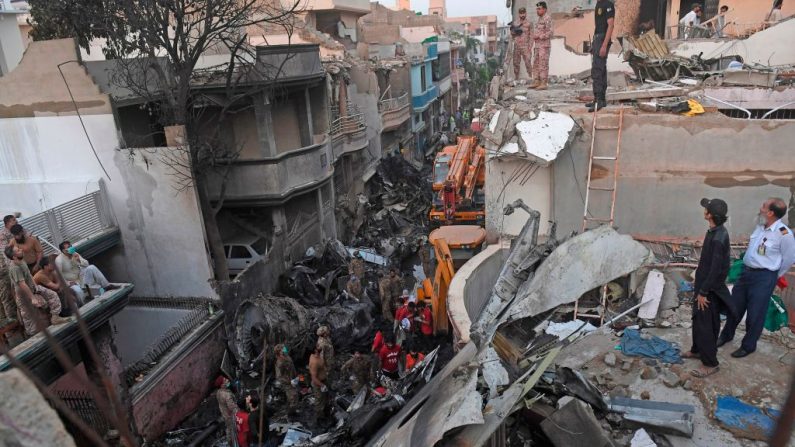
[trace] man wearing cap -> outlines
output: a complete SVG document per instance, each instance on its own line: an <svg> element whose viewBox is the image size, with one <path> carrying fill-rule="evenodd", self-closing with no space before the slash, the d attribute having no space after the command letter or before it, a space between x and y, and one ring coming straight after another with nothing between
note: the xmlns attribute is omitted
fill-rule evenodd
<svg viewBox="0 0 795 447"><path fill-rule="evenodd" d="M719 371L717 355L717 341L720 328L720 311L728 308L730 294L725 282L729 270L730 260L730 238L723 224L727 221L728 207L726 202L720 199L711 199L703 198L700 203L704 210L704 218L708 223L709 227L704 239L701 256L695 274L694 290L695 294L692 311L692 345L690 351L684 353L682 357L700 359L702 363L700 367L691 371L691 375L702 379Z"/></svg>
<svg viewBox="0 0 795 447"><path fill-rule="evenodd" d="M718 341L718 348L732 340L743 313L747 311L746 320L746 332L740 348L731 353L732 357L739 358L745 357L756 350L757 341L761 335L771 295L779 278L785 275L795 261L795 239L790 229L781 220L787 212L787 204L781 198L770 198L763 203L757 217L757 225L750 238L747 250L743 259L743 270L732 291L731 300L737 311L734 316L729 315Z"/></svg>
<svg viewBox="0 0 795 447"><path fill-rule="evenodd" d="M531 23L527 18L527 14L525 6L518 9L519 18L518 22L512 23L510 28L512 37L514 41L513 66L515 79L518 80L520 76L522 59L524 59L525 67L528 75L531 75L532 69L531 59L533 47L533 40Z"/></svg>
<svg viewBox="0 0 795 447"><path fill-rule="evenodd" d="M553 25L551 17L547 12L547 3L543 1L536 4L536 8L538 20L534 28L533 35L534 54L533 61L533 83L528 87L544 91L547 87L551 41L553 34Z"/></svg>
<svg viewBox="0 0 795 447"><path fill-rule="evenodd" d="M298 397L296 389L298 382L297 373L293 362L289 354L289 349L286 345L278 344L274 349L276 354L275 375L279 388L284 392L287 400L288 414L292 414L297 411Z"/></svg>
<svg viewBox="0 0 795 447"><path fill-rule="evenodd" d="M591 75L593 87L594 102L586 104L590 113L606 107L607 73L607 60L614 28L615 6L613 2L609 0L598 0L595 6L595 29L591 48L592 56L592 62Z"/></svg>
<svg viewBox="0 0 795 447"><path fill-rule="evenodd" d="M226 437L228 445L233 446L236 438L235 419L234 417L237 410L237 405L231 382L224 375L219 375L215 380L214 385L217 390L216 397L218 402L219 410L225 425L226 431Z"/></svg>

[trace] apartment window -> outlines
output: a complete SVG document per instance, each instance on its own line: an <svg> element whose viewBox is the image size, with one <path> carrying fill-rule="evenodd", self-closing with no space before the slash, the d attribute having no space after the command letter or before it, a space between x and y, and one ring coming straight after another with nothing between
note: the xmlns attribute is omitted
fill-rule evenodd
<svg viewBox="0 0 795 447"><path fill-rule="evenodd" d="M426 64L422 64L421 67L421 82L422 92L424 92L427 90L426 77Z"/></svg>

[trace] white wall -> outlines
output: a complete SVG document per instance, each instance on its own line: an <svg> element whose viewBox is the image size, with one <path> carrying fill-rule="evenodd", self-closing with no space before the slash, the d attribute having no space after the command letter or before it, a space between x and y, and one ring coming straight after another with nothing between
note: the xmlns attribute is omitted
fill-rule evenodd
<svg viewBox="0 0 795 447"><path fill-rule="evenodd" d="M486 166L486 228L490 237L497 235L517 236L527 220L527 214L523 211L519 210L508 216L503 215L504 206L520 198L531 208L541 212L540 234L544 234L548 229L548 221L552 218L551 173L551 167L540 167L531 175L533 169L527 160L509 156L503 157L489 157Z"/></svg>
<svg viewBox="0 0 795 447"><path fill-rule="evenodd" d="M111 178L105 178L111 205L122 233L122 249L115 249L107 256L103 255L103 267L111 280L134 282L137 296L181 296L216 297L207 279L212 276L205 247L201 217L194 192L177 194L171 185L171 179L157 152L165 149L140 150L131 158L127 152L118 150L119 143L113 116L109 114L83 116L89 136ZM54 116L48 117L0 119L0 213L19 211L28 216L96 190L99 180L104 174L88 143L77 116Z"/></svg>

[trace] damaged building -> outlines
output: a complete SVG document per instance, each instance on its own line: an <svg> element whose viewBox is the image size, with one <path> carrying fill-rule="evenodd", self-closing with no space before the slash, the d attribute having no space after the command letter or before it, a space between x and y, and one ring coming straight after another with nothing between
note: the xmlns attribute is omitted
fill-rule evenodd
<svg viewBox="0 0 795 447"><path fill-rule="evenodd" d="M244 69L260 74L279 66L278 76L249 76L232 101L214 69L228 54L204 54L191 82L192 108L200 118L202 137L223 152L202 191L184 184L187 160L183 129L160 124L157 101L118 85L120 59L106 59L95 40L89 52L71 39L19 42L22 13L0 4L0 204L43 242L45 254L55 254L64 239L120 287L102 291L81 309L81 318L24 340L13 316L0 322L0 381L22 389L47 421L44 440L73 438L78 446L92 442L79 425L85 423L109 444L126 442L118 420L86 384L103 383L136 442L145 445L226 445L228 424L220 416L214 382L220 374L230 379L239 393L258 392L282 446L748 445L767 440L778 422L793 372L795 338L787 321L764 333L754 357L734 360L721 351L721 373L706 379L694 377L680 355L690 343L693 270L700 256L704 225L700 197L721 197L729 203L733 258L744 251L761 200L778 196L790 201L789 224L795 224L795 164L788 149L795 137L795 56L788 38L795 34L795 19L769 22L754 1L735 1L720 35L700 36L677 25L691 2L618 0L616 35L621 38L609 56L608 108L589 114L583 104L591 99L589 41L594 5L585 1L549 2L557 36L552 39L549 90L534 90L512 75L510 38L495 16L451 17L444 1L432 1L428 16L361 0L312 0L291 19L294 32L266 28L248 36L252 54ZM429 213L438 197L428 161L461 133L469 134L485 157L485 216L477 245L444 250L432 240ZM371 360L375 334L401 334L404 321L382 300L430 301L447 295L432 315L446 320L419 345L424 358L392 379L374 361L368 386L356 392L340 366L359 353ZM326 328L337 357L327 386L334 390L326 420L318 421L309 358ZM231 277L216 278L199 193L209 195ZM486 93L475 91L463 68L463 59L481 64L505 56ZM280 354L286 354L296 366L297 415L289 410L290 396L273 373ZM449 118L480 97L471 128L450 133ZM795 312L792 287L778 289L783 309ZM703 19L715 18L723 2L707 1ZM535 2L513 0L509 7L534 9ZM15 412L16 402L3 398L2 413ZM40 404L30 379L52 406ZM30 371L21 381L14 369Z"/></svg>

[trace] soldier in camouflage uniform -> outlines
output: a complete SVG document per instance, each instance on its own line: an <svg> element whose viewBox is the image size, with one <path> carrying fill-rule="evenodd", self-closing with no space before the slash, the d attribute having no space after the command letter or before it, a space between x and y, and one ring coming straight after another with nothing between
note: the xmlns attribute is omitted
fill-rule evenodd
<svg viewBox="0 0 795 447"><path fill-rule="evenodd" d="M346 286L346 291L349 296L358 300L361 300L363 292L362 284L359 279L356 275L351 275Z"/></svg>
<svg viewBox="0 0 795 447"><path fill-rule="evenodd" d="M512 24L511 30L514 43L513 64L514 76L517 81L520 77L522 59L524 59L525 67L529 76L532 72L531 58L533 50L532 27L531 23L526 16L526 8L522 7L518 10L519 16L519 21Z"/></svg>
<svg viewBox="0 0 795 447"><path fill-rule="evenodd" d="M393 319L392 302L391 292L390 287L390 278L387 276L382 276L380 279L378 284L379 288L379 296L381 301L382 317L386 323L391 323Z"/></svg>
<svg viewBox="0 0 795 447"><path fill-rule="evenodd" d="M282 344L275 346L276 361L275 368L275 376L277 381L277 385L285 394L287 401L288 409L288 413L295 413L298 406L298 394L296 389L297 383L297 373L293 362L289 354L289 348Z"/></svg>
<svg viewBox="0 0 795 447"><path fill-rule="evenodd" d="M367 387L372 378L372 362L369 356L362 355L358 350L354 352L354 354L342 367L342 372L345 374L349 374L351 379L351 389L356 396L363 387Z"/></svg>
<svg viewBox="0 0 795 447"><path fill-rule="evenodd" d="M334 376L335 356L335 351L330 336L330 332L329 327L324 325L319 327L316 332L318 338L316 346L321 350L321 355L323 359L330 376Z"/></svg>
<svg viewBox="0 0 795 447"><path fill-rule="evenodd" d="M349 268L349 274L358 277L363 284L365 280L365 267L364 262L359 251L353 253L353 258L350 263Z"/></svg>
<svg viewBox="0 0 795 447"><path fill-rule="evenodd" d="M234 416L238 408L234 394L231 388L231 382L225 376L220 376L215 380L215 385L218 389L216 393L216 397L219 406L219 410L225 425L227 442L230 446L234 445L236 438L235 421Z"/></svg>
<svg viewBox="0 0 795 447"><path fill-rule="evenodd" d="M392 268L390 272L389 279L389 290L391 311L393 314L397 307L397 300L401 297L403 289L402 279L399 277L397 269Z"/></svg>
<svg viewBox="0 0 795 447"><path fill-rule="evenodd" d="M13 290L8 271L8 261L3 254L13 236L10 232L10 228L18 223L15 216L7 214L4 218L4 225L0 232L0 320L7 319L17 319L17 307L15 301Z"/></svg>
<svg viewBox="0 0 795 447"><path fill-rule="evenodd" d="M534 82L529 87L540 90L545 90L547 87L551 41L553 34L553 25L552 20L547 11L547 6L546 2L542 1L537 3L537 8L538 21L534 28L533 34L534 46L533 71Z"/></svg>

